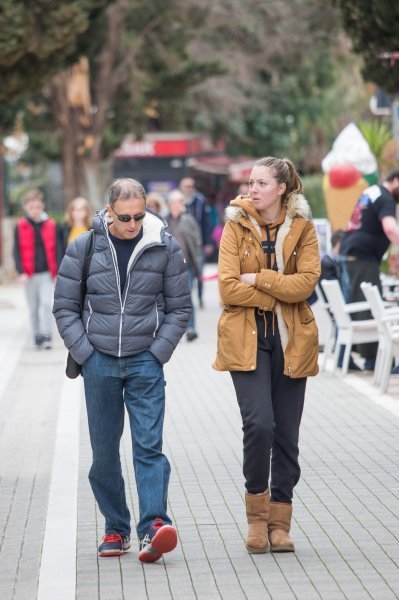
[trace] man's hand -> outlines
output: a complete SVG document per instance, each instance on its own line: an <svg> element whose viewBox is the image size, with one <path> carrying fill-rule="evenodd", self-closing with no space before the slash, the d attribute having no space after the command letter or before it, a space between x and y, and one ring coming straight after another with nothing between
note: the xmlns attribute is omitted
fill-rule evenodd
<svg viewBox="0 0 399 600"><path fill-rule="evenodd" d="M256 273L246 273L240 275L240 281L244 283L246 283L250 285L255 285L256 275Z"/></svg>
<svg viewBox="0 0 399 600"><path fill-rule="evenodd" d="M26 283L28 279L28 275L24 273L20 274L19 273L18 280L19 282L23 284Z"/></svg>
<svg viewBox="0 0 399 600"><path fill-rule="evenodd" d="M205 256L207 256L208 257L212 255L214 251L214 246L211 244L208 244L204 245L203 249Z"/></svg>

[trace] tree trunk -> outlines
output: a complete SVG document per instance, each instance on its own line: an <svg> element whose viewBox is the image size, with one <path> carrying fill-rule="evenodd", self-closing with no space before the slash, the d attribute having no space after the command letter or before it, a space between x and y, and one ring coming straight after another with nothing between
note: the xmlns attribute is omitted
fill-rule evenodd
<svg viewBox="0 0 399 600"><path fill-rule="evenodd" d="M82 57L77 64L54 78L49 89L51 96L54 117L62 133L62 160L64 180L64 195L66 204L78 195L86 196L95 208L102 208L104 192L100 184L108 185L108 181L102 182L99 162L101 158L101 145L108 112L120 82L115 73L119 58L121 38L123 32L125 11L127 7L127 0L118 0L107 9L108 29L107 37L101 53L97 58L98 67L95 82L93 82L94 98L92 102L90 91L90 74L89 63L86 57ZM92 110L93 103L96 109Z"/></svg>
<svg viewBox="0 0 399 600"><path fill-rule="evenodd" d="M102 188L101 167L100 162L89 157L82 160L83 172L85 181L86 193L86 197L90 202L94 210L99 210L104 207L104 189Z"/></svg>
<svg viewBox="0 0 399 600"><path fill-rule="evenodd" d="M86 122L82 117L81 111L80 107L71 102L71 87L73 87L74 81L73 67L56 76L53 80L49 90L51 95L53 114L55 121L57 122L62 134L62 157L64 201L67 205L74 198L79 195L85 195L83 171L79 154L82 154L82 139L85 139L85 126Z"/></svg>

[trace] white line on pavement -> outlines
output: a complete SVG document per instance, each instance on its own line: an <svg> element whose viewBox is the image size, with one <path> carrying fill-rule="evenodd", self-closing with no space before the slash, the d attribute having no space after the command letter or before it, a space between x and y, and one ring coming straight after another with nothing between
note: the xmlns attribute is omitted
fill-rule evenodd
<svg viewBox="0 0 399 600"><path fill-rule="evenodd" d="M380 394L378 390L369 383L354 375L347 375L344 380L347 383L352 387L366 396L377 405L382 407L397 417L399 417L399 402L387 394Z"/></svg>
<svg viewBox="0 0 399 600"><path fill-rule="evenodd" d="M26 319L23 319L22 324L17 331L14 330L9 336L5 334L3 328L2 337L2 341L0 349L1 372L0 385L0 397L2 396L10 380L14 375L14 371L18 362L22 349L26 341L27 334L26 332L27 326Z"/></svg>
<svg viewBox="0 0 399 600"><path fill-rule="evenodd" d="M80 377L75 380L66 379L63 387L58 419L47 516L39 578L39 584L37 600L74 600L76 585L76 548L77 502L79 447L79 425L80 403L82 392L82 381Z"/></svg>

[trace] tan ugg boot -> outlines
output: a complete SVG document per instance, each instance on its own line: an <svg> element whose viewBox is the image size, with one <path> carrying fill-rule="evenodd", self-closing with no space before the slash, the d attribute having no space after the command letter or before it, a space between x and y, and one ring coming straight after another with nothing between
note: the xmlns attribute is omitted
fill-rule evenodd
<svg viewBox="0 0 399 600"><path fill-rule="evenodd" d="M249 553L265 553L269 551L268 531L269 509L269 490L261 494L253 494L245 493L247 521L249 526L248 530L248 534L246 542L246 547Z"/></svg>
<svg viewBox="0 0 399 600"><path fill-rule="evenodd" d="M270 550L273 552L294 552L295 550L294 545L289 535L292 513L292 504L288 503L270 502L270 513L268 530L269 534Z"/></svg>

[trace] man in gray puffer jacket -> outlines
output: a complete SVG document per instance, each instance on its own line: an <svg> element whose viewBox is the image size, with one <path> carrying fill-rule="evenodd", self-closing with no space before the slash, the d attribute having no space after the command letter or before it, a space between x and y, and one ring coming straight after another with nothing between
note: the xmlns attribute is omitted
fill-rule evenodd
<svg viewBox="0 0 399 600"><path fill-rule="evenodd" d="M185 260L179 245L165 230L166 224L161 218L146 210L144 188L134 179L118 179L109 187L107 208L94 217L93 224L95 239L82 318L80 314L80 282L90 233L81 235L68 248L60 267L56 285L53 311L60 334L73 357L82 367L93 461L89 476L93 492L105 520L105 534L99 549L100 556L119 556L129 549L131 528L121 468L119 448L123 429L125 404L129 414L140 515L136 530L140 541L139 559L143 562L155 562L166 552L173 550L177 543L177 534L167 513L167 497L170 468L168 460L162 452L162 437L165 403L163 366L170 358L185 330L191 311L190 293Z"/></svg>

